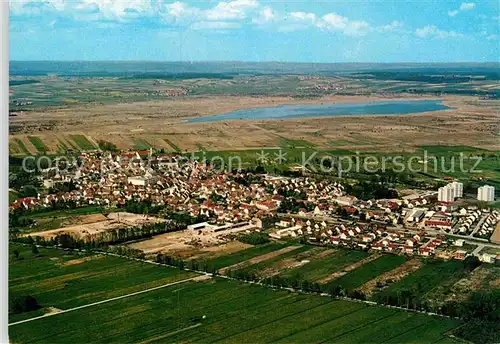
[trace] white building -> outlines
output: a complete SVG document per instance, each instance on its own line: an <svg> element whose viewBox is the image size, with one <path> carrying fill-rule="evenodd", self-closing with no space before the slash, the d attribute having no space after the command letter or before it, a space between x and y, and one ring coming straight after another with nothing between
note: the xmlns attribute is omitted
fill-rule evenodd
<svg viewBox="0 0 500 344"><path fill-rule="evenodd" d="M478 188L477 199L477 200L481 201L490 202L494 201L495 195L495 191L493 186L485 185L483 186Z"/></svg>
<svg viewBox="0 0 500 344"><path fill-rule="evenodd" d="M454 190L454 197L459 197L459 198L463 197L463 183L458 182L454 182L449 184Z"/></svg>
<svg viewBox="0 0 500 344"><path fill-rule="evenodd" d="M450 184L447 185L438 189L438 201L443 202L453 202L455 197L455 191L454 187Z"/></svg>
<svg viewBox="0 0 500 344"><path fill-rule="evenodd" d="M128 177L127 180L128 184L131 184L137 186L145 186L147 182L146 178L145 178L141 176L135 176L133 177Z"/></svg>
<svg viewBox="0 0 500 344"><path fill-rule="evenodd" d="M463 183L456 182L452 182L443 187L439 188L438 193L438 201L443 202L452 202L456 199L454 198L459 198L463 197Z"/></svg>

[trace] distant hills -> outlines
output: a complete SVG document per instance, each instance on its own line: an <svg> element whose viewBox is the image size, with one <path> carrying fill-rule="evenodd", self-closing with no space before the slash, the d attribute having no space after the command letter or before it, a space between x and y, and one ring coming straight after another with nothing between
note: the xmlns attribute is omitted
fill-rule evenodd
<svg viewBox="0 0 500 344"><path fill-rule="evenodd" d="M66 76L97 77L130 77L157 78L182 76L179 78L200 77L230 78L235 75L241 74L254 75L277 74L309 74L326 75L377 72L379 78L385 79L388 75L380 75L380 72L388 72L393 79L395 73L437 74L474 76L481 75L490 80L500 80L500 63L493 62L489 63L392 63L388 64L380 63L294 63L272 62L167 62L137 61L11 61L9 70L11 76L45 76L49 75Z"/></svg>

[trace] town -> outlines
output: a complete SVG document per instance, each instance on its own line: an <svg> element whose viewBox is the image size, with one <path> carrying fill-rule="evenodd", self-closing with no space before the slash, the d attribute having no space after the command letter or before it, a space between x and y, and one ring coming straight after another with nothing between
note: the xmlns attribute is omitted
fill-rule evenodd
<svg viewBox="0 0 500 344"><path fill-rule="evenodd" d="M36 223L31 223L30 236L56 236L67 232L89 241L92 236L113 228L163 221L167 214L185 214L193 220L177 228L186 234L181 240L212 245L222 243L232 238L235 233L266 232L274 240L300 239L313 244L344 247L350 249L415 256L462 260L471 255L486 263L495 263L500 256L500 211L487 206L494 200L494 188L488 185L478 188L477 202L463 203L463 183L454 181L434 192L415 190L413 194L395 199L360 200L347 194L342 183L306 176L284 177L255 170L221 171L208 164L196 161L177 154L159 154L150 149L142 151L109 152L97 151L81 153L77 162L69 164L63 169L58 166L50 166L42 170L39 178L46 191L35 196L16 199L10 206L12 216L45 210L97 206L116 211L131 211L141 215L135 217L137 221L125 221L126 215L112 226L86 225L40 231L36 231Z"/></svg>

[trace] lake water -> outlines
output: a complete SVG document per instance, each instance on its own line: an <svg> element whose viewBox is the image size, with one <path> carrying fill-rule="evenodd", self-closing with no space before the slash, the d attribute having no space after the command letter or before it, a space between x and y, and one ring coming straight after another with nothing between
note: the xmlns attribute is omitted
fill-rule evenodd
<svg viewBox="0 0 500 344"><path fill-rule="evenodd" d="M239 120L250 119L254 120L271 119L282 119L312 117L321 117L351 115L385 115L408 114L425 112L446 110L452 108L445 105L439 100L416 100L412 101L384 101L353 103L338 103L302 105L286 105L274 107L269 107L237 110L229 113L203 117L187 120L187 122L207 122L229 120Z"/></svg>

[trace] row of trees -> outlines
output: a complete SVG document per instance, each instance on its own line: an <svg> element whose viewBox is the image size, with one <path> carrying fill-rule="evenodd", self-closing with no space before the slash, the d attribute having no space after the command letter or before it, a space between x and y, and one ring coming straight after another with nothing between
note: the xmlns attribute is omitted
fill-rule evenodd
<svg viewBox="0 0 500 344"><path fill-rule="evenodd" d="M164 206L152 205L152 201L148 199L145 200L133 200L127 201L123 207L127 212L138 214L157 214L166 208Z"/></svg>
<svg viewBox="0 0 500 344"><path fill-rule="evenodd" d="M185 261L179 258L170 256L163 254L158 254L155 259L157 263L164 264L177 267L182 270L186 268L191 270L198 271L202 271L211 273L215 273L215 268L210 266L204 262L198 262L193 260L189 260Z"/></svg>

